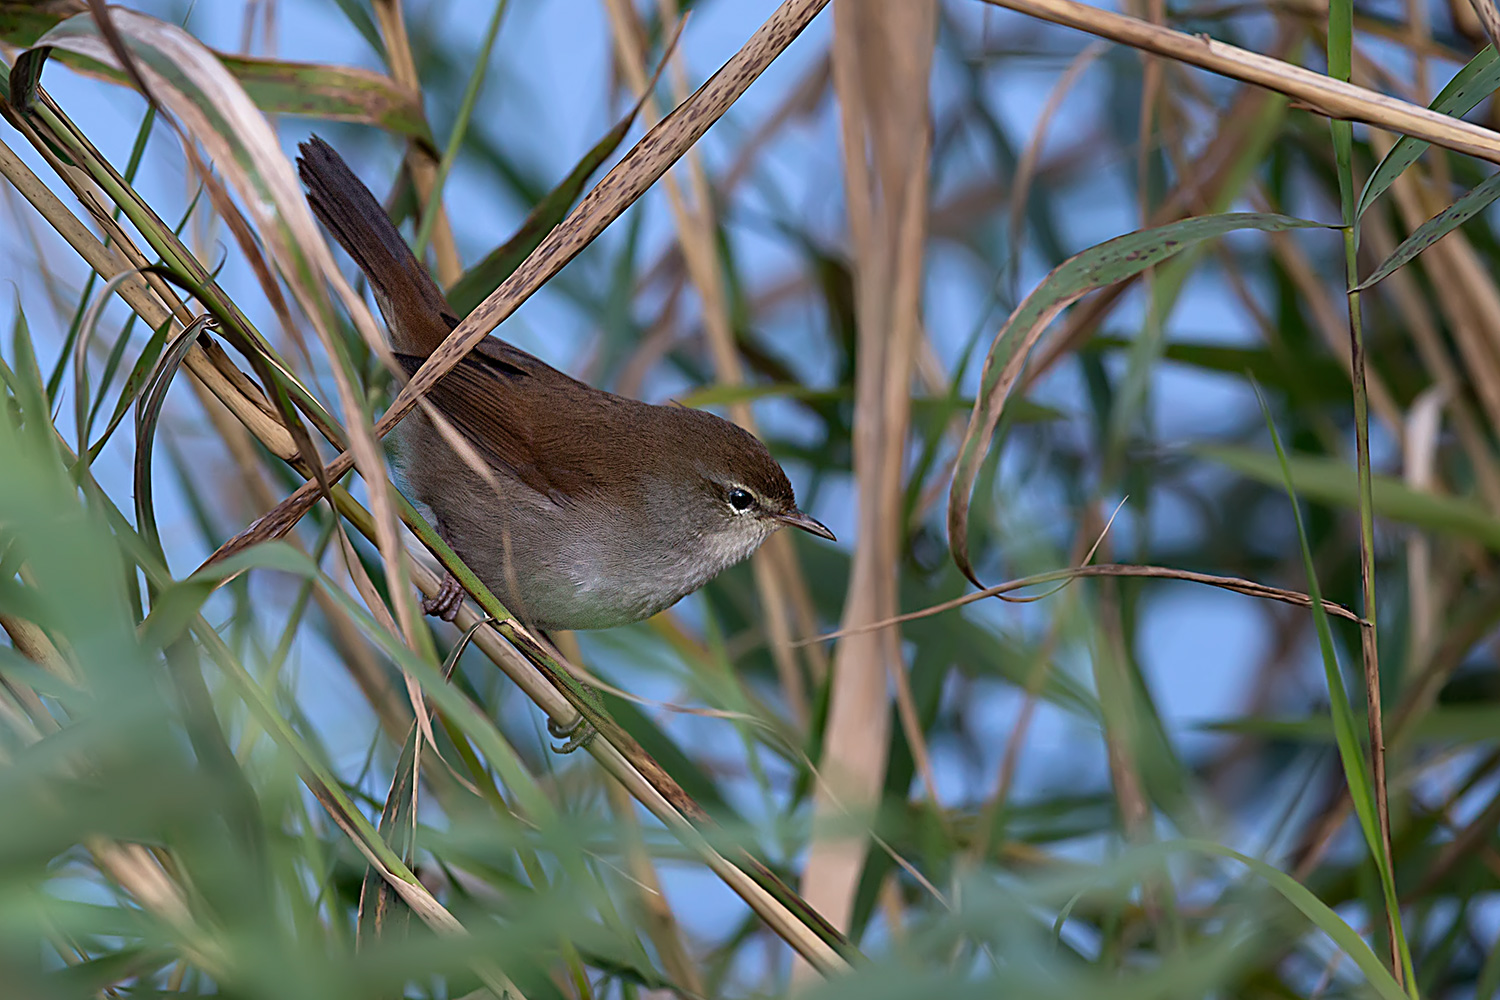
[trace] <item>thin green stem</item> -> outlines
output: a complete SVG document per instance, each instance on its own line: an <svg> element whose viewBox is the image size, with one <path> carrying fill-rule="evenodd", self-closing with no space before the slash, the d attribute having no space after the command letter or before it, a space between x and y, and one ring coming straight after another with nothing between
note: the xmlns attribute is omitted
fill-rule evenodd
<svg viewBox="0 0 1500 1000"><path fill-rule="evenodd" d="M1387 784L1378 647L1373 524L1373 504L1368 425L1368 396L1357 260L1359 234L1356 193L1352 161L1353 146L1352 125L1346 121L1331 121L1342 214L1349 324L1360 529L1360 564L1363 612L1360 634L1377 829L1371 849L1377 864L1385 904L1393 974L1400 985L1415 995L1416 986L1408 947L1404 937L1394 878L1394 865ZM1330 0L1326 56L1331 77L1348 83L1352 78L1352 0Z"/></svg>
<svg viewBox="0 0 1500 1000"><path fill-rule="evenodd" d="M1360 527L1360 559L1363 618L1360 625L1361 648L1376 809L1383 862L1382 881L1392 953L1393 973L1404 988L1415 981L1409 978L1410 960L1403 933L1393 874L1393 852L1388 794L1376 618L1372 481L1370 465L1365 349L1362 332L1360 292L1348 291ZM1346 267L1351 285L1357 281L1356 258L1357 240L1352 226L1345 230Z"/></svg>

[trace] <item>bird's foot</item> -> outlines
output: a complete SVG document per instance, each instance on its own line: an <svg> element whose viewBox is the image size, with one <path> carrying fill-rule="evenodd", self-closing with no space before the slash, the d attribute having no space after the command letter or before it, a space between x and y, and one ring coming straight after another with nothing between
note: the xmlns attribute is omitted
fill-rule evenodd
<svg viewBox="0 0 1500 1000"><path fill-rule="evenodd" d="M451 622L455 619L466 593L454 576L446 573L438 593L423 600L421 606L424 614L436 616L445 621Z"/></svg>
<svg viewBox="0 0 1500 1000"><path fill-rule="evenodd" d="M588 745L599 733L581 712L575 721L565 727L549 717L547 721L547 728L553 737L566 740L561 745L554 744L552 748L558 754L568 754Z"/></svg>

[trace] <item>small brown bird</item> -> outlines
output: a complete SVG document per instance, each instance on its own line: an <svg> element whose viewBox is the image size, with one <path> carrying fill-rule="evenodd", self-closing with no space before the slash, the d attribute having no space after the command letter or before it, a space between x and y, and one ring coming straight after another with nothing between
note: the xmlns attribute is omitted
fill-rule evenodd
<svg viewBox="0 0 1500 1000"><path fill-rule="evenodd" d="M600 629L642 620L664 609L752 553L778 528L787 524L833 541L834 533L799 509L786 474L761 442L742 428L705 411L644 403L589 387L498 338L489 337L452 369L425 398L463 437L485 467L479 471L457 452L419 408L397 430L397 467L411 493L431 510L437 531L514 614L542 629ZM299 170L313 211L369 279L397 359L410 376L460 321L374 196L330 146L316 137L300 146ZM452 620L463 594L451 577L423 610Z"/></svg>

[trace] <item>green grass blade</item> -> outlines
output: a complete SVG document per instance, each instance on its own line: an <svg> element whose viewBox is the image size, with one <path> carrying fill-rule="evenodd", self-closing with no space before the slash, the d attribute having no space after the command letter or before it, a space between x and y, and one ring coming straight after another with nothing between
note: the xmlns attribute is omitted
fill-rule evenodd
<svg viewBox="0 0 1500 1000"><path fill-rule="evenodd" d="M1357 286L1356 291L1370 288L1416 257L1454 229L1485 210L1500 194L1500 173L1496 173L1477 186L1469 190L1446 208L1419 226L1364 280Z"/></svg>
<svg viewBox="0 0 1500 1000"><path fill-rule="evenodd" d="M1342 677L1303 519L1284 450L1269 409L1257 385L1256 390L1282 473L1282 481L1292 507L1307 580L1315 627L1329 694L1331 716L1337 745L1349 794L1368 848L1380 877L1396 933L1392 946L1399 956L1405 981L1411 989L1415 987L1414 977L1410 975L1410 957L1401 930L1399 908L1394 891L1394 878L1377 814L1375 790L1355 716Z"/></svg>
<svg viewBox="0 0 1500 1000"><path fill-rule="evenodd" d="M1361 936L1309 889L1287 874L1261 861L1214 842L1194 839L1185 839L1169 843L1168 847L1237 860L1265 881L1303 914L1315 926L1335 942L1363 973L1367 982L1383 1000L1408 1000L1407 995Z"/></svg>
<svg viewBox="0 0 1500 1000"><path fill-rule="evenodd" d="M1419 490L1394 477L1376 476L1371 481L1375 512L1384 518L1423 529L1476 541L1500 552L1500 521L1480 504L1468 499ZM1347 463L1321 456L1289 455L1285 461L1292 486L1300 496L1339 506L1358 508L1358 484ZM1240 473L1268 485L1279 486L1286 481L1276 457L1241 446L1213 445L1194 448L1192 453L1220 463Z"/></svg>
<svg viewBox="0 0 1500 1000"><path fill-rule="evenodd" d="M1500 60L1492 46L1486 46L1457 73L1429 105L1432 110L1460 118L1500 88ZM1385 155L1370 176L1359 198L1356 214L1362 215L1429 146L1429 142L1403 135Z"/></svg>

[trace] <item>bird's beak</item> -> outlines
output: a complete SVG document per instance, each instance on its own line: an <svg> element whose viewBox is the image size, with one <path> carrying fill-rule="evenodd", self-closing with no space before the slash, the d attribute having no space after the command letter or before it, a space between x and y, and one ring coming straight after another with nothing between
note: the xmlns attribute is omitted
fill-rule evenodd
<svg viewBox="0 0 1500 1000"><path fill-rule="evenodd" d="M814 518L794 508L789 512L777 515L775 519L786 525L798 528L814 535L833 541L837 540L833 532Z"/></svg>

